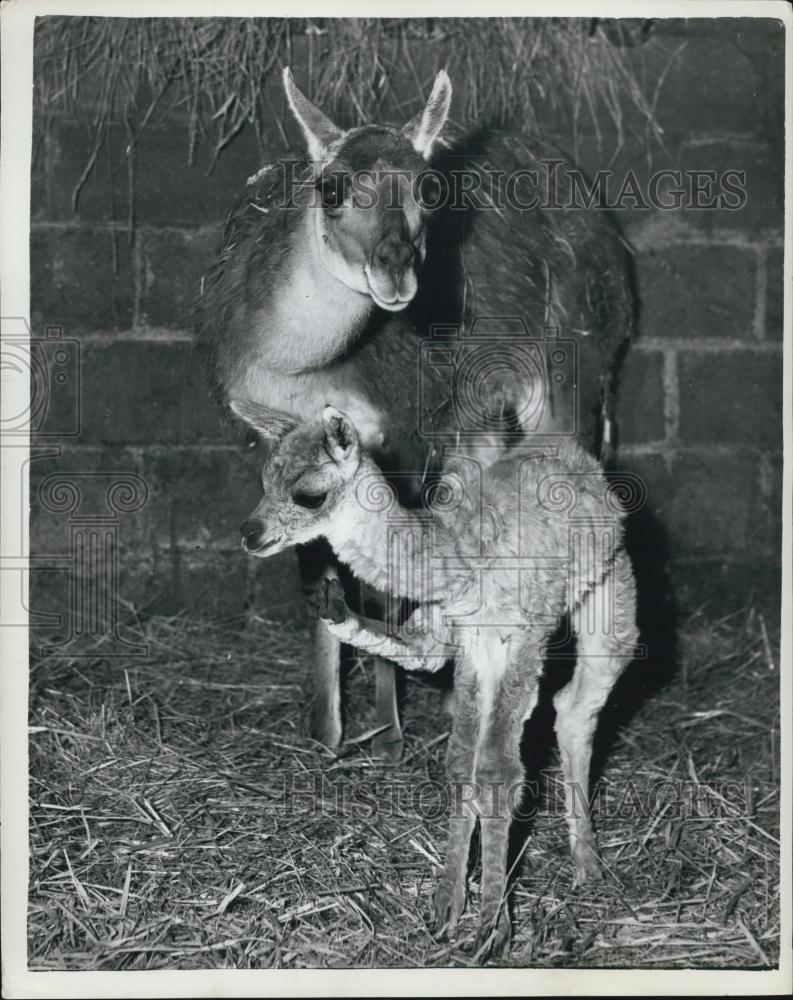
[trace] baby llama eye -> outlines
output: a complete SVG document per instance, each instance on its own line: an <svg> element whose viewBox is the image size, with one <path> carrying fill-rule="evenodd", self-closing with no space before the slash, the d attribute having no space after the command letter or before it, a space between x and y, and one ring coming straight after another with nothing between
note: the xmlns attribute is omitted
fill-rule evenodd
<svg viewBox="0 0 793 1000"><path fill-rule="evenodd" d="M327 492L319 493L296 492L293 496L294 502L301 507L312 510L318 509L324 504L327 497Z"/></svg>

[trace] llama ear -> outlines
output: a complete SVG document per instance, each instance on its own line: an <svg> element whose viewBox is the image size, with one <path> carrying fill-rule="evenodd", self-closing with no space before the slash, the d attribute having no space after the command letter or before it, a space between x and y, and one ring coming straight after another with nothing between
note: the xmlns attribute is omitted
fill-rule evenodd
<svg viewBox="0 0 793 1000"><path fill-rule="evenodd" d="M450 79L445 70L440 70L436 76L431 94L423 110L406 124L402 130L412 144L414 149L426 159L430 158L433 144L447 120L452 96L452 87Z"/></svg>
<svg viewBox="0 0 793 1000"><path fill-rule="evenodd" d="M264 438L273 441L279 439L296 425L292 419L284 414L277 412L250 400L233 398L229 402L230 409L241 419Z"/></svg>
<svg viewBox="0 0 793 1000"><path fill-rule="evenodd" d="M346 464L353 460L357 462L360 446L358 433L353 423L347 415L331 405L324 407L322 418L325 430L325 437L324 448L328 455L339 465Z"/></svg>
<svg viewBox="0 0 793 1000"><path fill-rule="evenodd" d="M285 92L290 108L302 130L306 140L310 158L314 161L322 161L329 158L329 150L332 144L343 136L343 132L299 90L288 67L283 70L283 80Z"/></svg>

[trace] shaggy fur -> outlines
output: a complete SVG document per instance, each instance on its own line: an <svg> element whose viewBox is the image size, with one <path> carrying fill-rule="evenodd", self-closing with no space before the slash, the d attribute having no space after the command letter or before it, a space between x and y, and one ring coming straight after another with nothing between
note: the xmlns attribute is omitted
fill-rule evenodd
<svg viewBox="0 0 793 1000"><path fill-rule="evenodd" d="M477 947L480 957L503 952L511 938L506 905L507 853L511 811L522 777L519 748L523 725L535 707L546 644L568 615L578 642L578 663L571 681L556 694L557 732L564 773L570 842L579 883L600 874L592 823L580 804L587 797L592 744L598 716L617 678L632 659L637 638L635 586L630 562L622 544L622 512L596 461L573 443L560 444L551 451L506 455L489 466L465 457L453 457L428 506L418 510L404 509L373 461L362 451L355 428L345 415L328 406L323 420L292 429L280 438L262 474L267 491L249 520L245 547L259 557L322 534L358 577L394 596L410 598L419 605L405 625L396 630L348 611L338 584L326 584L322 615L331 633L344 642L401 662L408 669L436 670L451 656L456 660L453 731L447 761L449 781L461 797L450 818L448 856L434 904L438 927L453 933L465 905L469 840L479 819L482 845L482 908Z"/></svg>

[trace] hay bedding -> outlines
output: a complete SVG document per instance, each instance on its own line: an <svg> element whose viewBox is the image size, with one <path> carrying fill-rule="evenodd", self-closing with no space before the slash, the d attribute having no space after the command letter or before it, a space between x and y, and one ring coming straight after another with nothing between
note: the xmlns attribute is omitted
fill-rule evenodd
<svg viewBox="0 0 793 1000"><path fill-rule="evenodd" d="M31 709L29 962L33 970L122 970L168 968L426 967L470 964L475 920L469 905L454 946L435 941L428 927L429 904L445 847L445 805L438 794L449 717L442 713L440 692L410 678L406 695L406 761L387 769L367 757L372 678L355 662L347 682L351 743L335 758L303 735L308 638L304 631L255 618L241 625L155 618L127 627L151 647L148 659L123 662L66 658L41 660L32 665ZM608 876L603 886L575 891L562 815L551 815L560 793L554 749L548 752L550 770L530 837L519 831L511 965L672 968L758 968L777 963L779 930L778 831L778 658L762 617L752 612L714 624L695 616L681 631L680 670L612 736L600 778L610 806L595 813ZM634 667L634 682L652 674L652 664ZM665 780L664 790L642 811L652 787ZM471 878L473 908L477 908L478 871Z"/></svg>

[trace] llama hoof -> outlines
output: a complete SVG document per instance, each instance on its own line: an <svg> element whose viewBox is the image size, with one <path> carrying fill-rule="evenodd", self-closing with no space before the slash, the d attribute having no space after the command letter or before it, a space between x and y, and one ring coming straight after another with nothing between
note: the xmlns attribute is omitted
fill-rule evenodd
<svg viewBox="0 0 793 1000"><path fill-rule="evenodd" d="M326 723L323 721L312 722L311 731L311 738L330 750L335 750L339 749L342 743L342 732L341 727Z"/></svg>
<svg viewBox="0 0 793 1000"><path fill-rule="evenodd" d="M602 864L598 855L594 849L587 847L577 851L574 857L575 869L575 886L581 886L590 885L603 879L603 873Z"/></svg>
<svg viewBox="0 0 793 1000"><path fill-rule="evenodd" d="M433 913L432 920L435 933L441 938L451 937L455 932L460 918L464 910L466 899L465 887L449 881L443 878L437 888L433 898L432 909Z"/></svg>
<svg viewBox="0 0 793 1000"><path fill-rule="evenodd" d="M343 589L340 583L336 578L322 580L319 590L318 599L318 613L320 618L333 624L342 624L347 620L348 611Z"/></svg>
<svg viewBox="0 0 793 1000"><path fill-rule="evenodd" d="M389 730L385 730L373 737L372 744L372 757L391 763L397 764L401 761L404 750L404 741L401 735L394 737Z"/></svg>
<svg viewBox="0 0 793 1000"><path fill-rule="evenodd" d="M474 945L474 955L477 962L482 965L489 960L501 958L509 949L511 938L511 925L506 906L501 906L496 914L482 916Z"/></svg>

